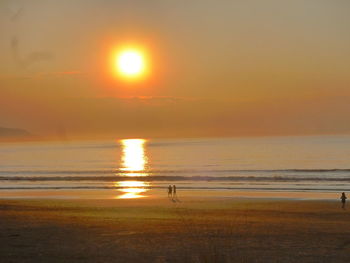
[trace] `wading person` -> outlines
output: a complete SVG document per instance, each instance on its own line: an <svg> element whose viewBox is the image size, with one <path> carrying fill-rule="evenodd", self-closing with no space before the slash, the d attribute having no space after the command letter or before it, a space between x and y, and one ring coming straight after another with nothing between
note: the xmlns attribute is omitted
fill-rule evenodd
<svg viewBox="0 0 350 263"><path fill-rule="evenodd" d="M176 197L176 185L173 185L173 197Z"/></svg>
<svg viewBox="0 0 350 263"><path fill-rule="evenodd" d="M345 209L345 203L347 198L344 192L341 194L340 200L341 199L342 204L342 208Z"/></svg>
<svg viewBox="0 0 350 263"><path fill-rule="evenodd" d="M170 184L168 187L168 197L172 197L172 188Z"/></svg>

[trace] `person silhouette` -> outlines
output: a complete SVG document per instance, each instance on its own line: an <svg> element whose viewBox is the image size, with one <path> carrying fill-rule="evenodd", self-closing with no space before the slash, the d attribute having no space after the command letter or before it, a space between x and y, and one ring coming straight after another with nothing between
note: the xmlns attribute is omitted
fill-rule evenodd
<svg viewBox="0 0 350 263"><path fill-rule="evenodd" d="M176 194L176 185L173 185L173 197L177 197Z"/></svg>
<svg viewBox="0 0 350 263"><path fill-rule="evenodd" d="M168 197L172 197L172 188L170 184L168 187Z"/></svg>
<svg viewBox="0 0 350 263"><path fill-rule="evenodd" d="M345 209L345 203L347 198L344 192L343 191L340 198L342 203L342 208Z"/></svg>

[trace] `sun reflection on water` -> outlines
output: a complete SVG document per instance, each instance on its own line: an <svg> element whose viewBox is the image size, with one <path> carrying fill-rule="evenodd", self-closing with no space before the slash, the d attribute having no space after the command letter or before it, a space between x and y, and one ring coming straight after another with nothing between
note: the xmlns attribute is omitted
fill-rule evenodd
<svg viewBox="0 0 350 263"><path fill-rule="evenodd" d="M139 172L144 170L147 163L147 159L145 155L145 151L144 147L146 142L146 140L142 139L124 139L126 140L121 140L122 150L122 166L121 170L131 172L131 173L135 172ZM135 174L139 174L141 173L137 173ZM132 175L135 176L137 175Z"/></svg>
<svg viewBox="0 0 350 263"><path fill-rule="evenodd" d="M118 196L118 199L127 199L136 198L147 197L142 194L148 191L147 188L149 187L149 183L137 181L120 181L122 182L118 182L115 184L117 187L121 187L121 189L117 189L124 194Z"/></svg>
<svg viewBox="0 0 350 263"><path fill-rule="evenodd" d="M145 153L145 149L146 139L125 139L120 141L122 147L122 151L121 166L120 170L125 171L124 176L130 177L149 176L145 170L148 162L147 157ZM143 194L148 191L149 183L141 181L121 181L115 183L115 186L119 188L118 191L124 193L116 198L123 199L136 198L145 197Z"/></svg>

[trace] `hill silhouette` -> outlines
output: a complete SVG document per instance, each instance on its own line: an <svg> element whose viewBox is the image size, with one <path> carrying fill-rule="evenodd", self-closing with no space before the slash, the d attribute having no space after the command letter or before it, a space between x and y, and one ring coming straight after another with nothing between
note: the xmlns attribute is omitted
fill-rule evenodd
<svg viewBox="0 0 350 263"><path fill-rule="evenodd" d="M31 133L23 129L13 128L8 128L0 127L0 139L19 139L26 138L33 135Z"/></svg>

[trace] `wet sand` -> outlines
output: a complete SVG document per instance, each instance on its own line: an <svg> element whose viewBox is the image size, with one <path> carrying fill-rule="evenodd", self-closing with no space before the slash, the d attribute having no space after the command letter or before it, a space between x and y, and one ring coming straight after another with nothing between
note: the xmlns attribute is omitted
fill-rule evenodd
<svg viewBox="0 0 350 263"><path fill-rule="evenodd" d="M120 199L16 199L0 200L0 262L350 262L350 205L347 210L342 210L340 201L320 200L309 200L231 197L226 194L216 195L210 193L198 192L193 195L182 193L180 200L175 202L164 196L158 195L146 198L124 200ZM200 196L207 193L206 199Z"/></svg>

